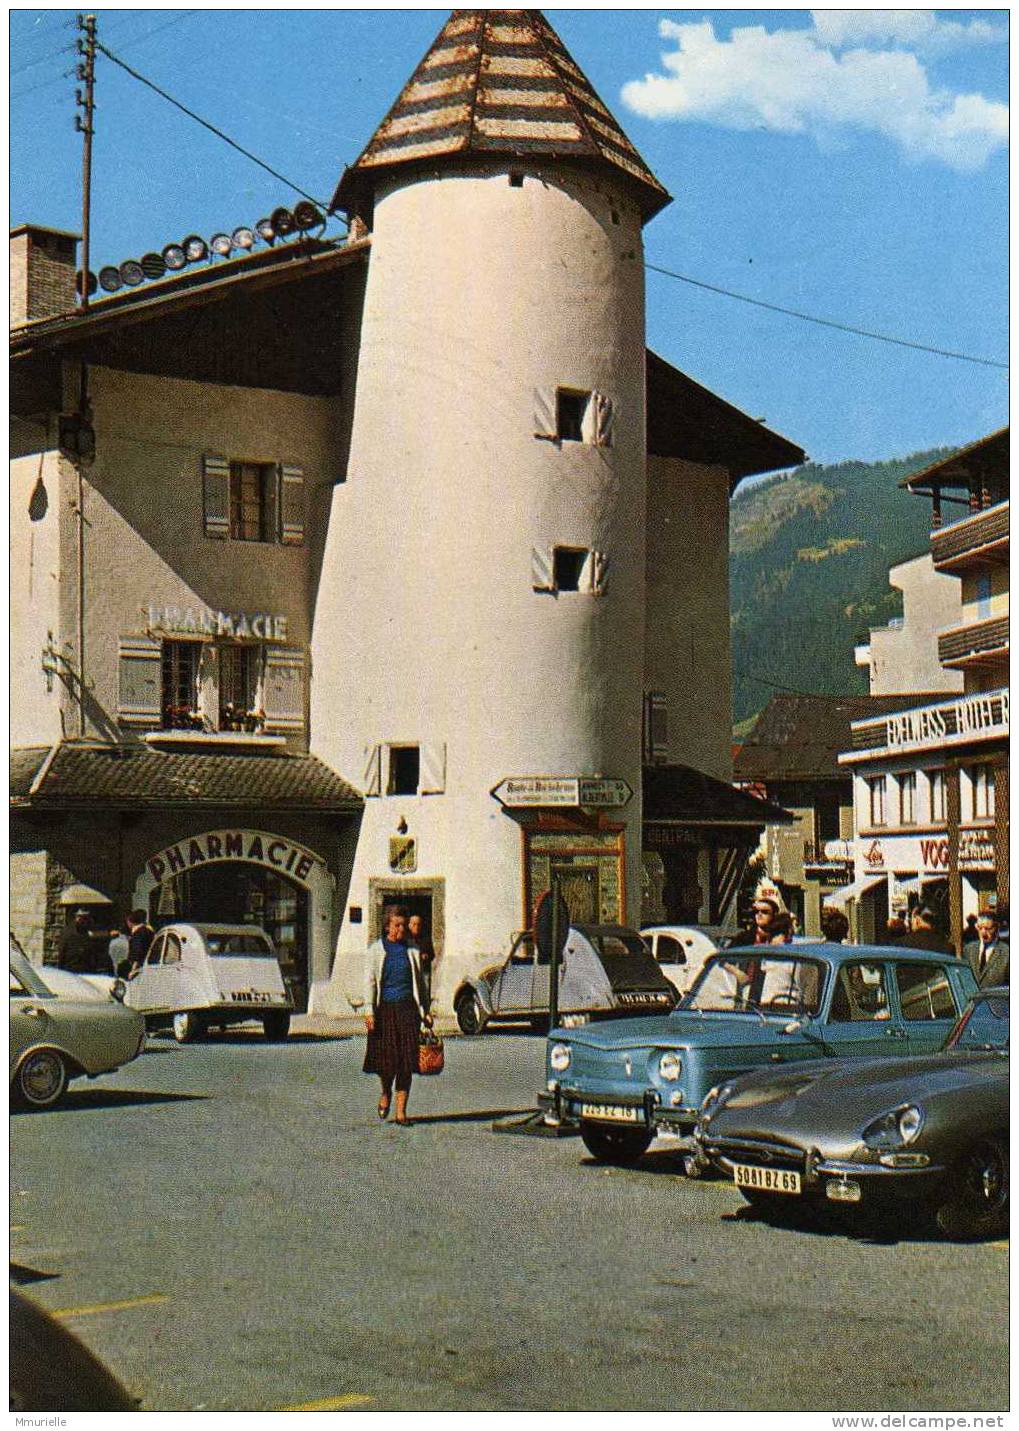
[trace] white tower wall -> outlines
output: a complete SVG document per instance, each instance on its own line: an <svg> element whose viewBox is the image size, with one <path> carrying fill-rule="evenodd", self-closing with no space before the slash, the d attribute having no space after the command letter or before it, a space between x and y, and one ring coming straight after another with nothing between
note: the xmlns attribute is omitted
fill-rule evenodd
<svg viewBox="0 0 1019 1431"><path fill-rule="evenodd" d="M402 818L417 844L418 870L403 883L444 879L444 924L437 1001L446 1008L461 977L501 952L523 921L521 831L488 792L505 776L598 774L628 780L635 796L615 817L626 821L626 919L638 918L640 887L640 802L645 556L645 334L640 214L609 177L529 165L522 188L493 165L383 187L376 200L347 481L334 490L313 635L312 746L359 789L364 787L364 748L391 742L446 747L445 789L439 794L368 797L330 988L315 993L316 1007L343 1013L359 987L374 878L399 886L389 867L389 843ZM611 447L535 438L534 390L560 386L603 393L614 403L615 428ZM604 552L611 559L606 594L534 591L531 548L572 545ZM348 919L352 905L365 911L361 924Z"/></svg>

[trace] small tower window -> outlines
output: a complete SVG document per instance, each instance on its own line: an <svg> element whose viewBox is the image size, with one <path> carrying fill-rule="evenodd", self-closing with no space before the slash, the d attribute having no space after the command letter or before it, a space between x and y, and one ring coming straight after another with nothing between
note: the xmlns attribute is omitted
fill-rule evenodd
<svg viewBox="0 0 1019 1431"><path fill-rule="evenodd" d="M584 425L591 396L590 392L583 392L560 388L557 391L557 436L560 441L569 441L580 442L584 441Z"/></svg>
<svg viewBox="0 0 1019 1431"><path fill-rule="evenodd" d="M524 174L520 172L512 172L509 176L509 183L511 187L518 188L522 188L524 183Z"/></svg>
<svg viewBox="0 0 1019 1431"><path fill-rule="evenodd" d="M420 775L420 746L391 746L389 753L389 772L388 793L399 795L418 794Z"/></svg>
<svg viewBox="0 0 1019 1431"><path fill-rule="evenodd" d="M581 579L588 553L587 549L581 549L556 546L553 555L553 577L555 591L579 591Z"/></svg>

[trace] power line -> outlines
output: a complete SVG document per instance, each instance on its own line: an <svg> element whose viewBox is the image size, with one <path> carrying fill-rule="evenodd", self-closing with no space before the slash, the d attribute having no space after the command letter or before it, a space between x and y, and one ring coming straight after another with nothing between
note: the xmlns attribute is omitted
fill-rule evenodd
<svg viewBox="0 0 1019 1431"><path fill-rule="evenodd" d="M914 350L1005 370L1010 366L1006 363L955 351L930 346L808 314L723 288L647 262L644 266L649 270L705 290L726 296L764 309L837 330Z"/></svg>
<svg viewBox="0 0 1019 1431"><path fill-rule="evenodd" d="M191 18L204 12L194 10L189 10L142 34L127 36L123 42L123 48L141 42L169 27ZM25 97L43 88L50 87L74 76L75 72L72 68L54 79L46 80L10 95L11 102ZM54 58L64 51L56 51L49 58ZM73 20L64 23L73 24ZM64 48L73 49L73 45Z"/></svg>
<svg viewBox="0 0 1019 1431"><path fill-rule="evenodd" d="M152 90L169 103L254 163L326 212L329 208L323 201L310 194L303 188L245 148L219 128L196 113L125 62L102 44L97 42L97 49L113 62L137 80Z"/></svg>
<svg viewBox="0 0 1019 1431"><path fill-rule="evenodd" d="M75 46L73 42L57 49L29 60L11 69L11 75L15 76L31 68L74 50Z"/></svg>

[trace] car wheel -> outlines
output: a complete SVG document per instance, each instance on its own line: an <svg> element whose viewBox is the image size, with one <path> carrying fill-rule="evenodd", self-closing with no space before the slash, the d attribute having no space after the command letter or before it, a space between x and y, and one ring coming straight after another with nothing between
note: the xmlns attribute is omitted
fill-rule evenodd
<svg viewBox="0 0 1019 1431"><path fill-rule="evenodd" d="M192 1042L200 1038L205 1031L205 1025L199 1014L194 1011L184 1011L174 1014L172 1021L172 1029L175 1040L181 1044Z"/></svg>
<svg viewBox="0 0 1019 1431"><path fill-rule="evenodd" d="M600 1127L587 1122L581 1122L581 1137L588 1151L597 1161L620 1166L630 1166L638 1161L650 1145L653 1135L649 1130Z"/></svg>
<svg viewBox="0 0 1019 1431"><path fill-rule="evenodd" d="M18 1066L15 1083L15 1096L20 1103L33 1108L48 1108L57 1104L65 1092L68 1081L68 1069L63 1057L57 1050L44 1048L31 1051Z"/></svg>
<svg viewBox="0 0 1019 1431"><path fill-rule="evenodd" d="M287 1038L290 1028L291 1016L288 1011L277 1011L264 1015L262 1019L263 1030L265 1038L270 1041L282 1041Z"/></svg>
<svg viewBox="0 0 1019 1431"><path fill-rule="evenodd" d="M458 1024L462 1032L467 1035L476 1035L482 1032L485 1021L485 1017L476 994L473 990L466 990L457 999L455 1006L455 1012Z"/></svg>
<svg viewBox="0 0 1019 1431"><path fill-rule="evenodd" d="M947 1237L969 1240L997 1235L1007 1231L1009 1220L1009 1154L1007 1138L989 1137L980 1140L964 1153L954 1166L935 1209L935 1219L938 1229Z"/></svg>

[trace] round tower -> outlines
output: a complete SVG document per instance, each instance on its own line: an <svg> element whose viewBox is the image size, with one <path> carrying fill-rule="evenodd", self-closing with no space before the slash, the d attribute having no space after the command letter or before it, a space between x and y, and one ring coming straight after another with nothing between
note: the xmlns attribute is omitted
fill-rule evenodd
<svg viewBox="0 0 1019 1431"><path fill-rule="evenodd" d="M557 868L576 919L634 922L639 908L645 573L645 352L642 223L668 199L539 12L455 11L360 159L341 180L337 200L371 229L348 471L333 497L314 621L312 747L366 793L366 802L329 996L319 1004L343 1013L359 989L363 948L377 934L383 905L400 899L422 913L439 953L433 994L447 1010L463 977L500 957Z"/></svg>

